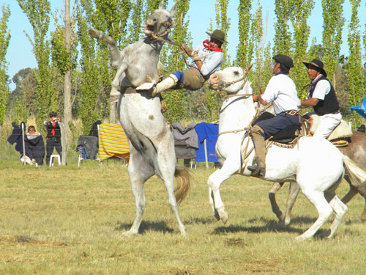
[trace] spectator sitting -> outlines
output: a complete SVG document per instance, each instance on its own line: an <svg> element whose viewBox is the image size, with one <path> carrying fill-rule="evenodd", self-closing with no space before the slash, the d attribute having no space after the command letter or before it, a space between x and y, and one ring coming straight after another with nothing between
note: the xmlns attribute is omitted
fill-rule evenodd
<svg viewBox="0 0 366 275"><path fill-rule="evenodd" d="M25 139L26 154L32 161L37 163L38 165L42 165L43 163L44 156L45 152L45 148L43 139L40 133L36 131L35 127L32 125L27 128L27 133Z"/></svg>
<svg viewBox="0 0 366 275"><path fill-rule="evenodd" d="M36 130L34 126L32 125L28 127L27 132L27 138L29 139L33 139L35 137L40 135L40 133L38 132L36 132Z"/></svg>

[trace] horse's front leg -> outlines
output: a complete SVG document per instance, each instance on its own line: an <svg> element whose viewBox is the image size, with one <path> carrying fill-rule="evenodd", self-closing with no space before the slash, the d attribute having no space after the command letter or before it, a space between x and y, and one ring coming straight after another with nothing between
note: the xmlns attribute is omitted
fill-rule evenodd
<svg viewBox="0 0 366 275"><path fill-rule="evenodd" d="M213 207L214 215L217 219L221 219L225 225L228 219L228 215L225 209L224 204L221 198L220 193L220 187L221 183L232 176L239 169L239 165L235 163L231 163L227 161L225 161L221 169L217 170L209 176L207 183L209 187L209 195L210 203Z"/></svg>

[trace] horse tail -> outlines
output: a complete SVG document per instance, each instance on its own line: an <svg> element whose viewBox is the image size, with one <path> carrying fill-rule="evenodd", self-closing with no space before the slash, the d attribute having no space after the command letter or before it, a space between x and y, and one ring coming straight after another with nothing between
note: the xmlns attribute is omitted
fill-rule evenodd
<svg viewBox="0 0 366 275"><path fill-rule="evenodd" d="M177 203L179 204L183 201L187 194L189 190L190 186L190 175L187 168L183 167L176 167L175 173L174 175L176 179L177 183L177 186L175 190L175 195Z"/></svg>
<svg viewBox="0 0 366 275"><path fill-rule="evenodd" d="M361 168L351 159L348 156L344 155L343 158L343 160L347 175L349 176L351 183L351 185L357 188L362 184L366 184L366 171Z"/></svg>

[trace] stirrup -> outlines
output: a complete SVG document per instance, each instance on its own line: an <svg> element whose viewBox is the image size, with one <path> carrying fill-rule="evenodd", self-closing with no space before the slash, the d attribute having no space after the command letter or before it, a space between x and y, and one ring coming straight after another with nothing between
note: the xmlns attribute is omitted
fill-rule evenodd
<svg viewBox="0 0 366 275"><path fill-rule="evenodd" d="M265 168L261 166L260 165L258 159L255 159L253 164L252 165L247 167L250 172L251 170L252 174L251 176L255 176L264 177L265 175Z"/></svg>

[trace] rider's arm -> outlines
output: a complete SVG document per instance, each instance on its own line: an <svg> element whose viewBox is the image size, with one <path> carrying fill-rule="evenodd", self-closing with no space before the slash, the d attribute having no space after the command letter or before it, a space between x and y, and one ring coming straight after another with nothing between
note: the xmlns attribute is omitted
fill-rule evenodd
<svg viewBox="0 0 366 275"><path fill-rule="evenodd" d="M252 98L253 96L253 100L254 102L258 102L258 101L263 105L267 105L268 103L264 100L262 99L261 95L253 95Z"/></svg>
<svg viewBox="0 0 366 275"><path fill-rule="evenodd" d="M310 98L306 100L302 100L301 102L301 106L304 107L308 107L315 106L319 101L319 99L317 98Z"/></svg>

